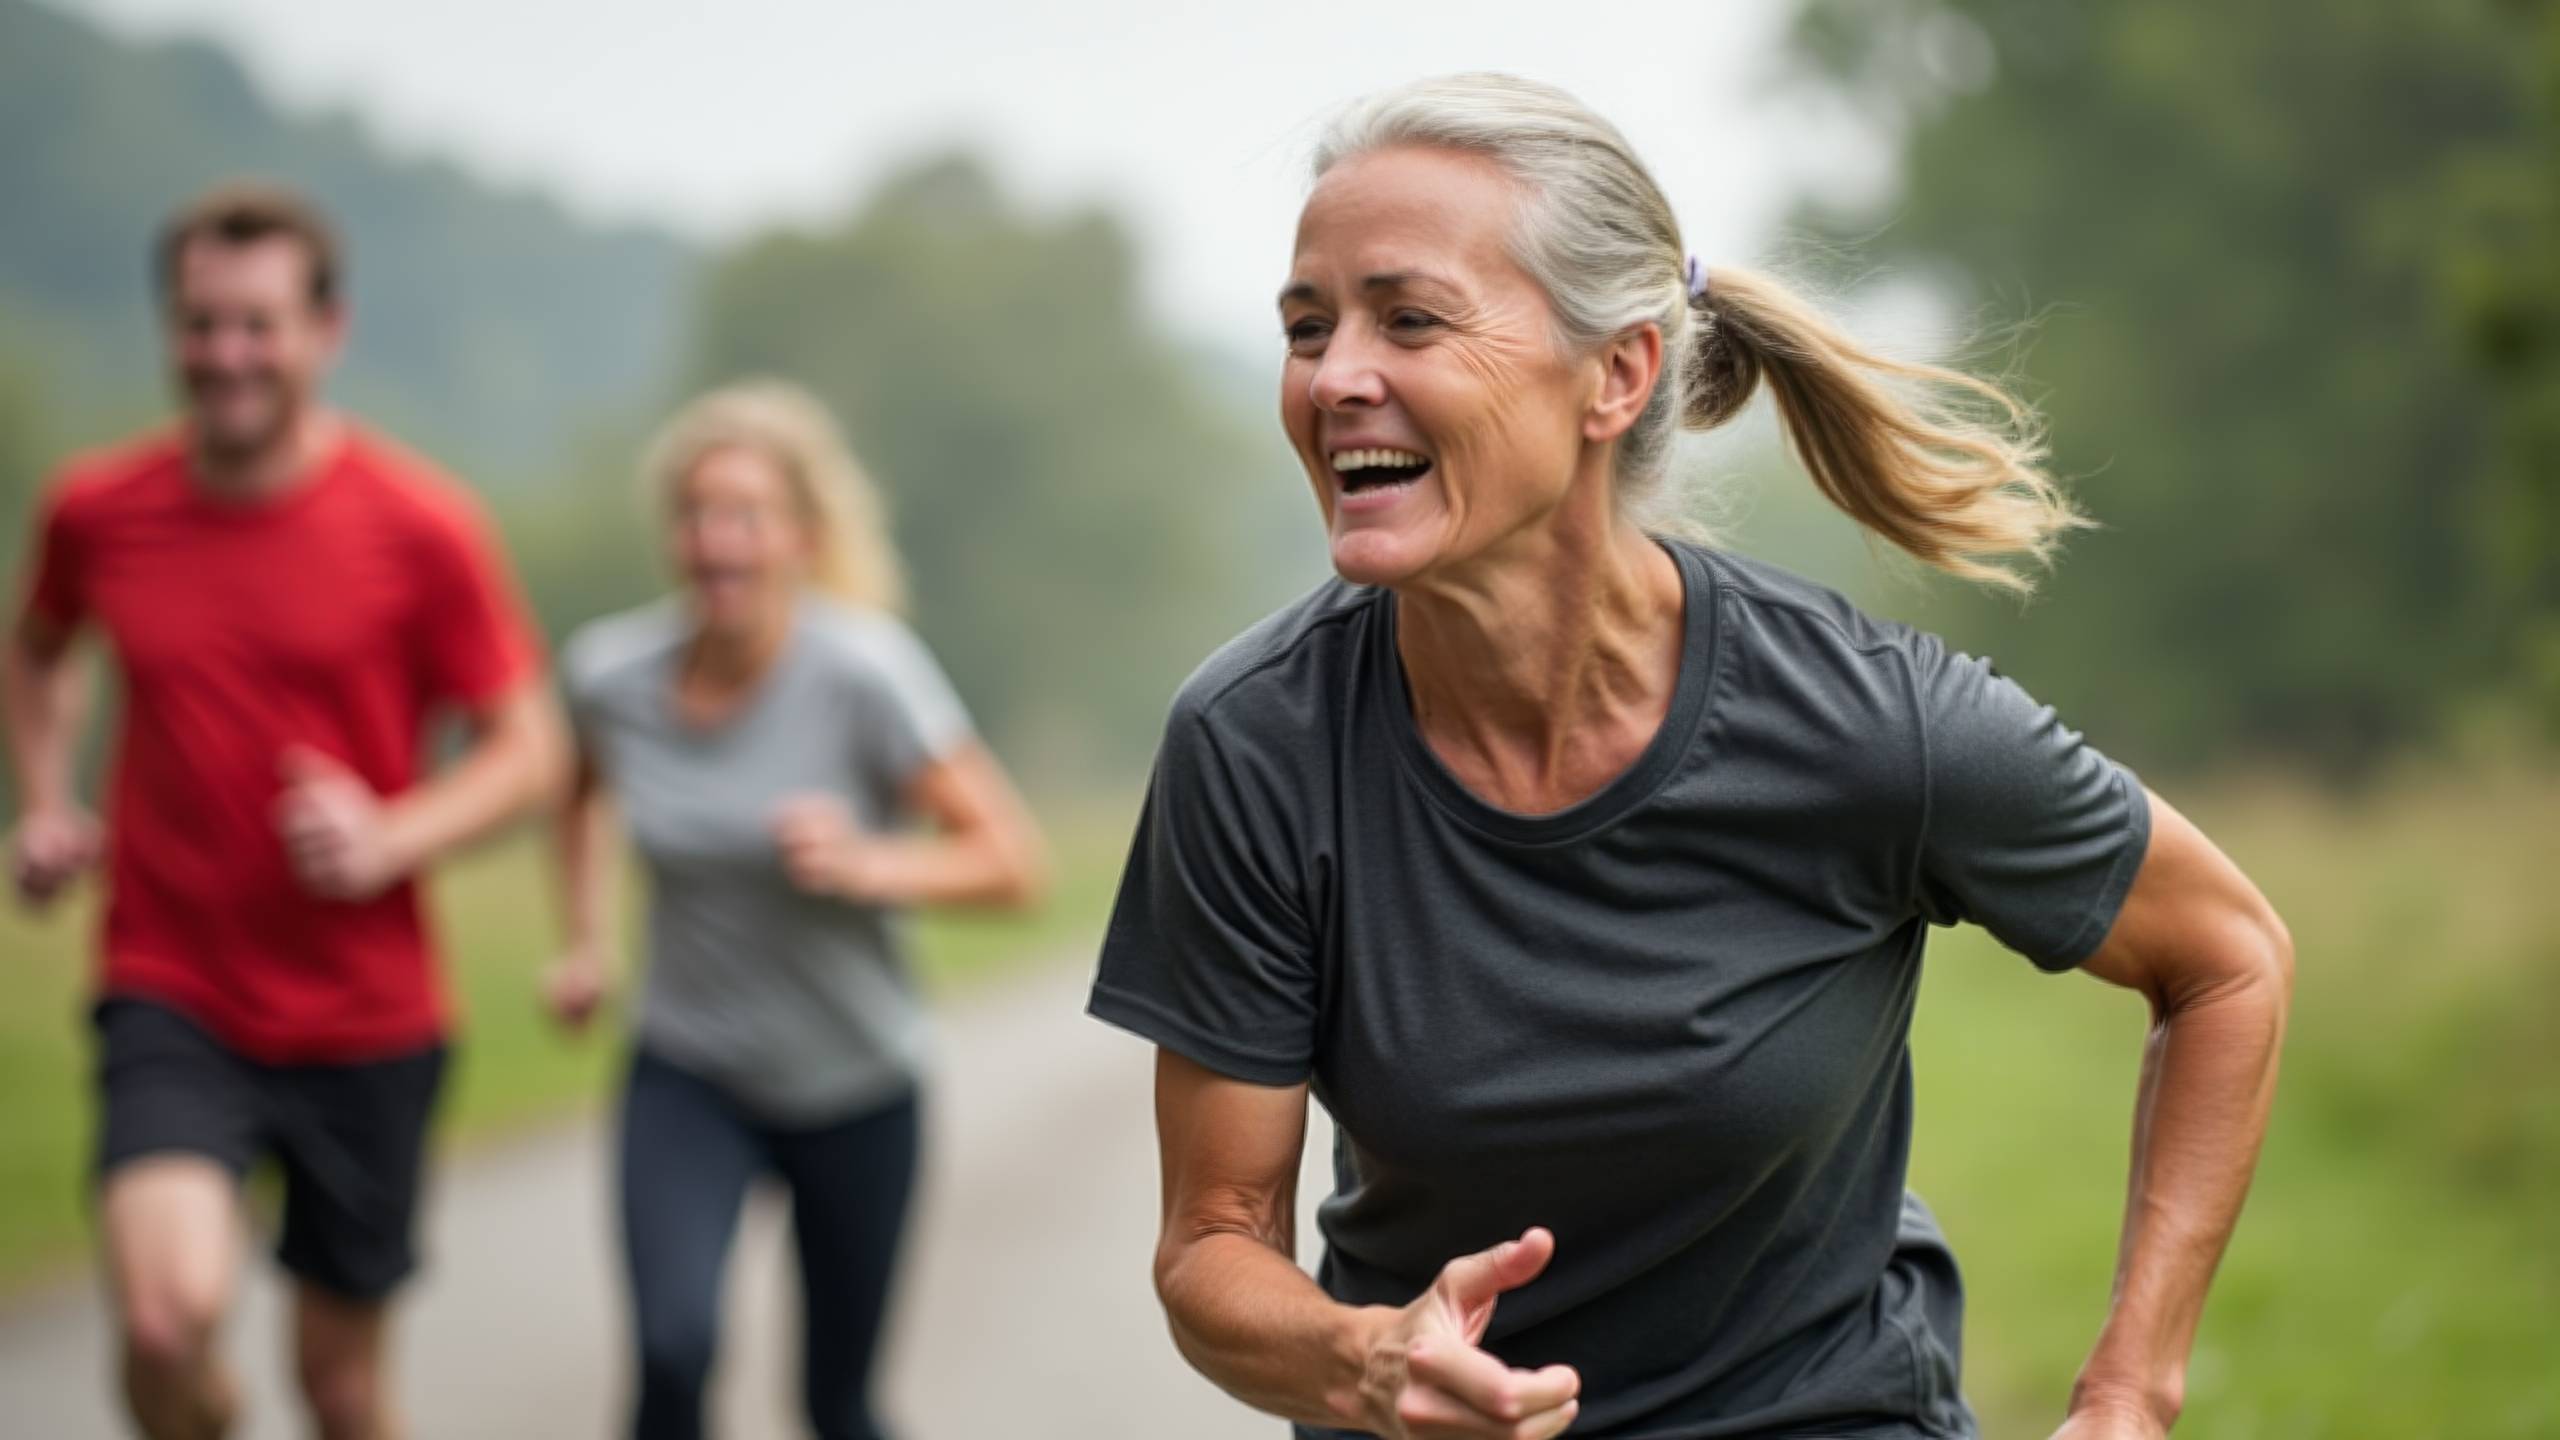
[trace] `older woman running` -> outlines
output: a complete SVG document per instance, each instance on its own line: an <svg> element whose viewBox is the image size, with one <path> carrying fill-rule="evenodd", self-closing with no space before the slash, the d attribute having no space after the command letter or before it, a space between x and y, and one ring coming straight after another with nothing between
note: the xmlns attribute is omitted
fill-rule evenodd
<svg viewBox="0 0 2560 1440"><path fill-rule="evenodd" d="M1649 525L1675 431L1721 425L1766 385L1794 451L1823 493L1872 531L1931 565L2001 584L2075 522L2005 394L1960 374L1871 357L1768 277L1691 261L1665 198L1618 131L1558 90L1500 76L1427 81L1353 105L1321 145L1279 308L1287 340L1281 417L1321 508L1338 577L1220 650L1178 695L1091 999L1093 1013L1155 1042L1165 1210L1154 1274L1178 1347L1205 1376L1314 1437L1954 1437L1977 1430L1957 1384L1961 1296L1953 1256L1906 1181L1913 1104L1908 1035L1929 925L1974 920L2035 964L2135 989L2153 1005L2118 1280L2061 1432L2075 1440L2155 1438L2171 1423L2209 1278L2239 1210L2268 1113L2289 989L2290 941L2260 893L2197 829L1987 664L1779 570ZM1340 1130L1318 1277L1292 1265L1292 1193L1311 1092Z"/></svg>

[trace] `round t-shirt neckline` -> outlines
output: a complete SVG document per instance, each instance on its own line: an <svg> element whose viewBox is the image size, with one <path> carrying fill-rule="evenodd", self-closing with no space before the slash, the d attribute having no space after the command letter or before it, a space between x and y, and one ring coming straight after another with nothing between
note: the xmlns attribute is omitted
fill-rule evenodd
<svg viewBox="0 0 2560 1440"><path fill-rule="evenodd" d="M775 698L805 648L809 602L805 595L795 598L789 624L780 647L747 694L729 712L708 726L696 725L686 718L678 698L685 653L691 637L690 624L680 627L678 642L669 648L661 662L656 699L671 734L687 745L708 749L724 746L749 733L760 717L776 703ZM671 596L670 604L681 604Z"/></svg>
<svg viewBox="0 0 2560 1440"><path fill-rule="evenodd" d="M189 513L217 524L247 526L269 524L295 516L339 485L356 463L359 447L355 423L341 418L327 445L291 483L277 491L242 496L226 495L207 486L200 477L190 437L182 426L173 437L178 477Z"/></svg>
<svg viewBox="0 0 2560 1440"><path fill-rule="evenodd" d="M1416 723L1396 641L1396 599L1391 591L1380 591L1380 641L1372 650L1373 680L1388 703L1376 708L1405 774L1451 817L1498 840L1529 845L1566 843L1599 832L1638 808L1677 770L1695 742L1705 710L1718 652L1713 570L1691 547L1657 535L1654 539L1674 560L1683 585L1683 633L1672 701L1653 737L1634 761L1599 790L1558 811L1530 814L1508 810L1485 801L1456 778L1430 749Z"/></svg>

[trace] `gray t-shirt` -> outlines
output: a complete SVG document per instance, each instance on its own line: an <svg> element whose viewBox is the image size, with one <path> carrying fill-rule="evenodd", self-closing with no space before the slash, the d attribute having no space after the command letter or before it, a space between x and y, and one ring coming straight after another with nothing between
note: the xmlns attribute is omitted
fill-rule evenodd
<svg viewBox="0 0 2560 1440"><path fill-rule="evenodd" d="M1913 1099L1907 1042L1927 925L1974 920L2047 970L2071 968L2102 942L2146 852L2149 818L2141 786L1989 666L1772 567L1670 541L1687 589L1684 650L1673 700L1658 736L1622 776L1565 812L1527 817L1485 805L1437 762L1410 719L1390 593L1331 582L1220 650L1177 697L1092 991L1091 1013L1230 1076L1274 1086L1306 1081L1337 1123L1336 1190L1320 1209L1322 1286L1345 1303L1408 1303L1448 1260L1545 1224L1558 1238L1550 1270L1499 1303L1485 1345L1513 1365L1574 1364L1585 1382L1577 1434L1622 1437L1971 1435L1975 1425L1957 1389L1961 1300L1955 1264L1927 1211L1904 1191Z"/></svg>
<svg viewBox="0 0 2560 1440"><path fill-rule="evenodd" d="M836 795L863 830L890 831L904 820L901 797L920 770L970 735L968 716L928 652L899 620L810 598L801 603L783 653L741 710L714 729L698 730L677 716L673 691L690 621L672 601L590 623L569 640L561 667L578 735L616 795L648 874L647 975L637 1029L644 1048L727 1089L751 1110L779 1124L827 1124L889 1097L912 1083L924 1047L923 1018L903 962L900 923L894 912L802 893L784 871L770 826L778 803L799 791Z"/></svg>

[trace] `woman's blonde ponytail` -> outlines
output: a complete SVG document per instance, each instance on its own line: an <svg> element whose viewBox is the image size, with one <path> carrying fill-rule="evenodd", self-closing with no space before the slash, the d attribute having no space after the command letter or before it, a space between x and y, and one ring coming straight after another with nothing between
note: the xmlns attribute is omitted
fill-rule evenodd
<svg viewBox="0 0 2560 1440"><path fill-rule="evenodd" d="M1736 415L1764 383L1775 400L1788 445L1826 498L1866 529L1933 567L1970 579L2023 592L2033 580L2004 556L2045 565L2064 533L2088 524L2042 467L2046 456L2039 418L2000 386L1952 369L1891 359L1868 351L1781 282L1752 270L1715 268L1692 305L1694 334L1680 378L1683 424L1708 429Z"/></svg>

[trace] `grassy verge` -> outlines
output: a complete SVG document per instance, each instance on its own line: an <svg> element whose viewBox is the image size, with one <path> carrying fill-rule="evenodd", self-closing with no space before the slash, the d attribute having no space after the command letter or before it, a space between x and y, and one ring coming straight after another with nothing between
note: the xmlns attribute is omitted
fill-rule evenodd
<svg viewBox="0 0 2560 1440"><path fill-rule="evenodd" d="M619 1046L610 1032L563 1038L539 1013L534 980L556 936L544 861L530 839L516 838L459 860L437 875L432 896L465 1024L443 1121L447 1138L471 1142L602 1102ZM0 1060L0 1293L78 1262L89 1240L82 1181L94 1119L84 1001L91 969L92 908L85 902L35 920L0 905ZM1030 918L930 916L915 928L915 959L927 990L943 997L1002 974L1008 967L1066 953L1098 935L1127 845L1134 795L1043 805L1058 870L1052 903Z"/></svg>
<svg viewBox="0 0 2560 1440"><path fill-rule="evenodd" d="M2181 1437L2519 1437L2560 1435L2560 943L2560 894L2552 862L2560 832L2560 778L2514 775L2394 788L2349 806L2287 792L2198 785L2171 793L2276 900L2296 938L2300 972L2278 1111L2248 1211L2219 1277L2194 1361ZM1920 1100L1914 1181L1952 1233L1971 1285L1967 1381L1991 1435L2046 1435L2104 1311L2119 1220L2132 1091L2147 1016L2139 1000L2082 979L2045 980L1971 933L1933 949L1915 1042Z"/></svg>

